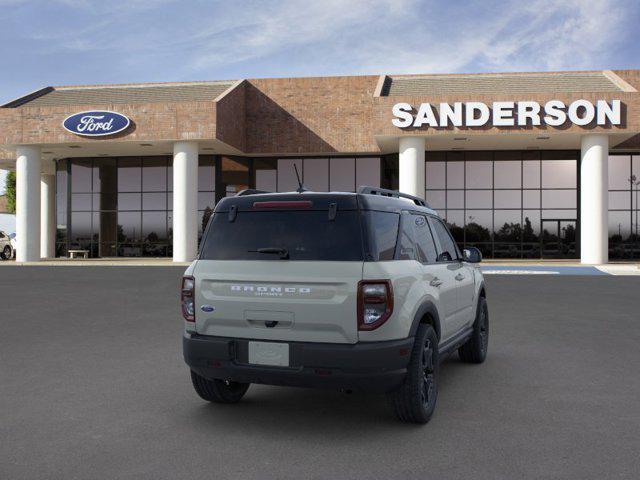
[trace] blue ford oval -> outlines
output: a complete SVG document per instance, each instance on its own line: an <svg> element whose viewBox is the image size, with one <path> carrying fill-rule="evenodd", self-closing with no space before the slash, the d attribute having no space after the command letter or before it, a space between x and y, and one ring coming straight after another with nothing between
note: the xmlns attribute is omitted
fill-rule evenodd
<svg viewBox="0 0 640 480"><path fill-rule="evenodd" d="M68 116L63 122L63 128L68 131L77 135L86 136L100 136L113 135L127 129L130 124L129 118L119 113L110 111L84 111Z"/></svg>
<svg viewBox="0 0 640 480"><path fill-rule="evenodd" d="M201 308L202 311L207 312L213 312L215 309L216 308L210 305L202 305Z"/></svg>

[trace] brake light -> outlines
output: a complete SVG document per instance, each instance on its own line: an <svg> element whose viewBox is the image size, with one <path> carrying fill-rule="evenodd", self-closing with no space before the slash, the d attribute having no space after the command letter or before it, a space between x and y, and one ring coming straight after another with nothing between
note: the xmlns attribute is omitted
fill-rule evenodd
<svg viewBox="0 0 640 480"><path fill-rule="evenodd" d="M358 283L358 330L373 330L381 326L391 316L393 309L393 294L391 280L365 280Z"/></svg>
<svg viewBox="0 0 640 480"><path fill-rule="evenodd" d="M313 205L311 201L264 201L260 202L253 202L253 209L276 209L280 208L295 209L310 209Z"/></svg>
<svg viewBox="0 0 640 480"><path fill-rule="evenodd" d="M184 319L189 322L195 322L195 279L191 276L184 276L182 280L181 295L181 308Z"/></svg>

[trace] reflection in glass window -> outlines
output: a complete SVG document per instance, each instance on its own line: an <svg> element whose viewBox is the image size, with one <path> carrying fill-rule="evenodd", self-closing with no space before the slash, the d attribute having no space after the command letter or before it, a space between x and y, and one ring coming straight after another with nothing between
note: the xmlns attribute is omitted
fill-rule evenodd
<svg viewBox="0 0 640 480"><path fill-rule="evenodd" d="M468 161L466 164L466 189L475 188L490 189L493 187L492 170L492 161Z"/></svg>
<svg viewBox="0 0 640 480"><path fill-rule="evenodd" d="M542 163L542 188L577 188L577 160L544 160Z"/></svg>
<svg viewBox="0 0 640 480"><path fill-rule="evenodd" d="M331 158L330 163L330 191L342 191L351 192L355 191L355 158Z"/></svg>
<svg viewBox="0 0 640 480"><path fill-rule="evenodd" d="M381 187L381 180L380 175L381 173L380 158L376 157L368 158L365 157L356 159L356 186L366 186Z"/></svg>
<svg viewBox="0 0 640 480"><path fill-rule="evenodd" d="M92 159L71 159L72 191L74 193L90 193L92 188Z"/></svg>
<svg viewBox="0 0 640 480"><path fill-rule="evenodd" d="M577 208L577 190L542 190L542 208L551 209L560 208L558 209Z"/></svg>
<svg viewBox="0 0 640 480"><path fill-rule="evenodd" d="M523 188L540 188L540 160L524 160L523 163Z"/></svg>
<svg viewBox="0 0 640 480"><path fill-rule="evenodd" d="M521 161L496 161L494 164L494 182L495 188L521 188Z"/></svg>
<svg viewBox="0 0 640 480"><path fill-rule="evenodd" d="M466 196L466 209L473 209L492 208L492 190L466 190L465 194Z"/></svg>
<svg viewBox="0 0 640 480"><path fill-rule="evenodd" d="M278 183L278 192L288 192L295 191L298 187L298 183L294 167L295 164L302 179L302 159L278 159L277 165Z"/></svg>
<svg viewBox="0 0 640 480"><path fill-rule="evenodd" d="M496 209L505 208L514 208L521 209L521 190L496 190L494 193L494 206Z"/></svg>
<svg viewBox="0 0 640 480"><path fill-rule="evenodd" d="M126 157L118 159L118 192L137 192L141 191L142 182L141 159L136 157Z"/></svg>
<svg viewBox="0 0 640 480"><path fill-rule="evenodd" d="M442 189L446 188L446 165L444 161L427 161L425 170L426 174L426 189Z"/></svg>
<svg viewBox="0 0 640 480"><path fill-rule="evenodd" d="M447 162L446 168L447 174L447 188L452 189L464 188L464 162L455 161Z"/></svg>
<svg viewBox="0 0 640 480"><path fill-rule="evenodd" d="M312 158L308 159L304 159L303 166L303 173L304 183L306 188L313 191L324 192L328 191L329 183L329 162L327 158Z"/></svg>

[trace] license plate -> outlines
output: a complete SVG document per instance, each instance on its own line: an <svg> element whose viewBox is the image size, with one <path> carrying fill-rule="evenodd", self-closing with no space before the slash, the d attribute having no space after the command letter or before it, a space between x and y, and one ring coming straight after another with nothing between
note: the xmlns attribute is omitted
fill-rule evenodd
<svg viewBox="0 0 640 480"><path fill-rule="evenodd" d="M248 345L248 360L250 364L280 366L289 366L289 344L285 343L259 342L250 341Z"/></svg>

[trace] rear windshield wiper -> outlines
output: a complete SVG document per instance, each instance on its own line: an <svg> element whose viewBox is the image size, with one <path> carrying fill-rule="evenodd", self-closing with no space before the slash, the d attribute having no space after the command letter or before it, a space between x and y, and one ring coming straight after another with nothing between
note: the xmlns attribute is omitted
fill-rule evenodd
<svg viewBox="0 0 640 480"><path fill-rule="evenodd" d="M264 248L259 248L256 250L249 250L248 252L254 253L269 254L278 254L280 257L280 259L290 259L288 250L284 248L274 247L266 247Z"/></svg>

